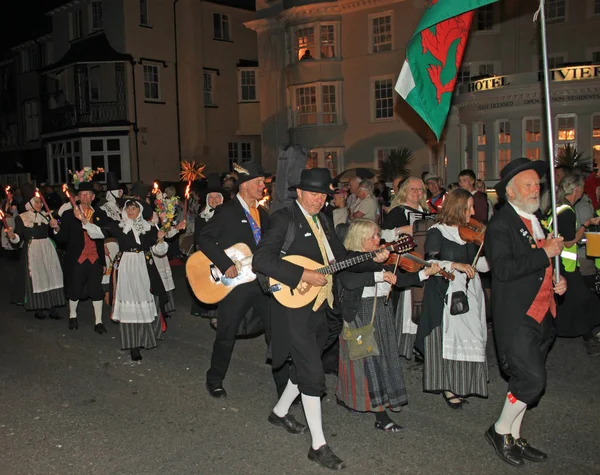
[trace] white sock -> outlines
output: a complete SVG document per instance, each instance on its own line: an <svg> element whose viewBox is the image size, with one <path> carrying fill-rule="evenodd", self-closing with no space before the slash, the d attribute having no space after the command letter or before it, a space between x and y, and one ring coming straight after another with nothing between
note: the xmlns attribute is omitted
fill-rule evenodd
<svg viewBox="0 0 600 475"><path fill-rule="evenodd" d="M103 302L104 301L101 300L97 301L92 301L93 305L95 317L95 324L101 324L102 322L102 312Z"/></svg>
<svg viewBox="0 0 600 475"><path fill-rule="evenodd" d="M72 319L77 318L77 312L78 300L69 300L69 318Z"/></svg>
<svg viewBox="0 0 600 475"><path fill-rule="evenodd" d="M520 434L521 424L527 408L525 407L522 411L515 419L512 425L511 430L511 435L515 438L513 439L518 439L520 438Z"/></svg>
<svg viewBox="0 0 600 475"><path fill-rule="evenodd" d="M321 401L319 397L302 394L302 402L307 422L310 432L312 440L312 448L316 450L326 444L326 442L322 426Z"/></svg>
<svg viewBox="0 0 600 475"><path fill-rule="evenodd" d="M300 393L297 385L288 380L286 387L280 398L273 411L278 417L285 417L287 414L291 405L296 398Z"/></svg>
<svg viewBox="0 0 600 475"><path fill-rule="evenodd" d="M495 429L498 434L506 435L512 433L513 424L521 414L525 412L527 404L515 398L510 391L507 395L503 409L499 419L495 424Z"/></svg>

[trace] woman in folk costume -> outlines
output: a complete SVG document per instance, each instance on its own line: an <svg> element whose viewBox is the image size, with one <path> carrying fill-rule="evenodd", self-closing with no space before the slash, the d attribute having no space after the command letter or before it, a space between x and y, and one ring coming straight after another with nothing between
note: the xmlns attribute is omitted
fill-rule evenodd
<svg viewBox="0 0 600 475"><path fill-rule="evenodd" d="M111 220L118 223L122 218L122 211L120 203L123 193L117 174L114 172L108 172L107 177L107 189L104 203L99 206L99 213L105 221L101 224L106 227ZM102 281L103 291L110 292L110 283L113 263L119 251L118 240L112 237L104 239L104 244L106 268Z"/></svg>
<svg viewBox="0 0 600 475"><path fill-rule="evenodd" d="M194 234L194 242L195 246L199 246L199 237L201 232L209 221L213 216L216 208L224 203L224 195L228 195L228 191L221 187L219 176L215 174L211 174L207 176L207 187L204 192L206 195L206 202L200 213L195 219ZM218 314L217 305L206 304L201 302L192 295L192 304L191 313L197 316L208 317L210 320L210 325L215 331L217 327L217 318Z"/></svg>
<svg viewBox="0 0 600 475"><path fill-rule="evenodd" d="M20 277L16 282L17 289L12 297L18 302L23 302L26 310L35 311L35 318L42 319L47 317L45 310L49 310L51 318L56 319L60 318L55 308L66 304L64 291L63 274L58 256L53 241L49 238L50 228L56 233L59 228L58 222L42 210L42 200L38 197L33 197L26 204L26 212L20 214L15 220L15 230L7 229L6 234L12 244L24 243L24 249L21 256Z"/></svg>
<svg viewBox="0 0 600 475"><path fill-rule="evenodd" d="M408 398L403 375L402 364L398 350L394 310L385 304L386 297L392 285L406 287L418 284L440 270L436 264L416 274L394 273L392 267L385 267L383 271L356 273L344 271L336 276L340 309L346 328L360 328L373 322L375 339L380 354L358 359L350 360L349 342L344 339L345 327L340 338L339 369L339 377L336 395L338 402L354 411L375 413L375 428L387 432L398 432L403 429L391 419L387 411L400 411L402 406L407 404ZM378 225L369 220L359 219L351 223L344 245L350 251L370 252L379 248L380 232Z"/></svg>
<svg viewBox="0 0 600 475"><path fill-rule="evenodd" d="M113 265L113 305L111 319L120 322L121 348L130 350L132 360L137 361L142 359L140 348L150 349L156 346L165 328L161 316L160 307L166 302L166 294L154 262L154 253L165 254L168 246L164 241L165 233L142 218L142 204L135 200L127 200L124 205L121 222L110 222L107 228L102 228L88 221L78 211L75 216L82 221L84 228L93 239L101 239L108 236L117 238L120 250Z"/></svg>
<svg viewBox="0 0 600 475"><path fill-rule="evenodd" d="M1 206L3 215L8 227L14 229L15 223L15 219L18 215L18 204L14 198L14 194L10 186L6 186L5 191L6 196ZM19 252L13 252L18 250L22 247L22 242L16 245L12 244L9 239L6 232L0 234L2 251L8 256L18 259L20 254Z"/></svg>
<svg viewBox="0 0 600 475"><path fill-rule="evenodd" d="M426 201L427 190L422 180L416 177L408 177L400 186L390 205L388 212L384 216L382 227L382 237L386 242L394 241L400 233L407 233L413 235L413 224L429 213L429 209ZM413 307L412 292L410 288L402 289L395 287L392 292L392 300L393 306L396 310L396 323L400 355L410 360L413 356L413 350L418 326L412 321Z"/></svg>
<svg viewBox="0 0 600 475"><path fill-rule="evenodd" d="M459 236L459 226L465 225L474 213L472 195L464 189L454 189L448 196L438 216L438 222L428 230L425 246L426 257L448 272L456 271L454 280L450 282L439 276L433 277L425 284L423 306L415 346L424 356L424 373L423 382L424 390L430 392L441 392L448 406L454 409L461 409L466 397L472 395L487 397L488 370L486 356L487 331L484 294L478 272L488 272L489 267L485 257L481 257L474 263L479 248L475 244L466 242ZM467 296L468 310L461 314L456 304L465 301L459 298Z"/></svg>

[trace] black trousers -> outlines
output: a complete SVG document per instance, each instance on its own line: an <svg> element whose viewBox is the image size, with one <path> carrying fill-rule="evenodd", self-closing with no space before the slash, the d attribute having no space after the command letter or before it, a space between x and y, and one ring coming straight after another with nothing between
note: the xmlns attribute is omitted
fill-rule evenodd
<svg viewBox="0 0 600 475"><path fill-rule="evenodd" d="M263 293L257 281L253 281L235 288L228 296L219 303L218 310L218 324L211 359L211 364L206 376L208 387L220 386L225 378L231 359L239 327L247 312L252 307L254 313L262 319L268 344L271 338L270 298ZM272 371L277 391L279 395L283 392L289 377L288 364Z"/></svg>
<svg viewBox="0 0 600 475"><path fill-rule="evenodd" d="M92 264L88 259L81 263L75 263L72 268L69 277L68 287L66 291L66 295L69 300L80 300L89 298L93 301L103 300L104 296L104 292L102 288L102 281L103 275L104 259L99 258Z"/></svg>
<svg viewBox="0 0 600 475"><path fill-rule="evenodd" d="M503 368L509 377L508 390L519 400L529 405L537 403L545 390L547 377L545 364L548 352L556 336L553 316L549 312L540 323L528 316L524 317L519 328L515 331L509 351L506 355L505 368Z"/></svg>

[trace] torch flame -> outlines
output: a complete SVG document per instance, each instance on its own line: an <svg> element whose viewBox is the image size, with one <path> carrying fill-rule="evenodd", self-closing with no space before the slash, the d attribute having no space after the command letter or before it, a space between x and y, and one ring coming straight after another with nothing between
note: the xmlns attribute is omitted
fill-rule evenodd
<svg viewBox="0 0 600 475"><path fill-rule="evenodd" d="M11 187L10 186L6 186L5 188L5 192L9 192L11 189Z"/></svg>
<svg viewBox="0 0 600 475"><path fill-rule="evenodd" d="M155 194L159 191L159 187L158 182L155 181L153 185L153 189L152 193Z"/></svg>
<svg viewBox="0 0 600 475"><path fill-rule="evenodd" d="M36 189L35 193L35 197L38 198L40 198L40 194L38 189Z"/></svg>
<svg viewBox="0 0 600 475"><path fill-rule="evenodd" d="M188 199L190 194L190 188L191 184L189 181L185 191L185 198Z"/></svg>
<svg viewBox="0 0 600 475"><path fill-rule="evenodd" d="M62 190L68 198L70 195L68 188L66 184L63 184L62 186Z"/></svg>
<svg viewBox="0 0 600 475"><path fill-rule="evenodd" d="M267 205L270 200L269 193L268 195L268 191L265 187L263 194L264 192L264 196L258 203L259 206L263 206Z"/></svg>
<svg viewBox="0 0 600 475"><path fill-rule="evenodd" d="M0 219L4 218L4 214L2 210L0 210Z"/></svg>

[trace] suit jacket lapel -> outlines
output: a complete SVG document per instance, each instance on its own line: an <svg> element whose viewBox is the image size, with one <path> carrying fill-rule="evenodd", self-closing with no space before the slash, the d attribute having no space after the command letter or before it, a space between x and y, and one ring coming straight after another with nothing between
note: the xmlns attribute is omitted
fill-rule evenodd
<svg viewBox="0 0 600 475"><path fill-rule="evenodd" d="M245 236L240 236L240 240L243 238L244 242L250 243L255 247L255 241L251 226L249 222L245 211L237 196L234 198L236 207L236 219L239 219L241 225L244 231Z"/></svg>
<svg viewBox="0 0 600 475"><path fill-rule="evenodd" d="M518 232L522 239L521 239L524 244L524 247L531 247L532 244L537 246L535 238L531 234L528 229L521 217L512 206L508 203L505 204L511 209L508 210L510 219L513 221L513 227L518 230Z"/></svg>

